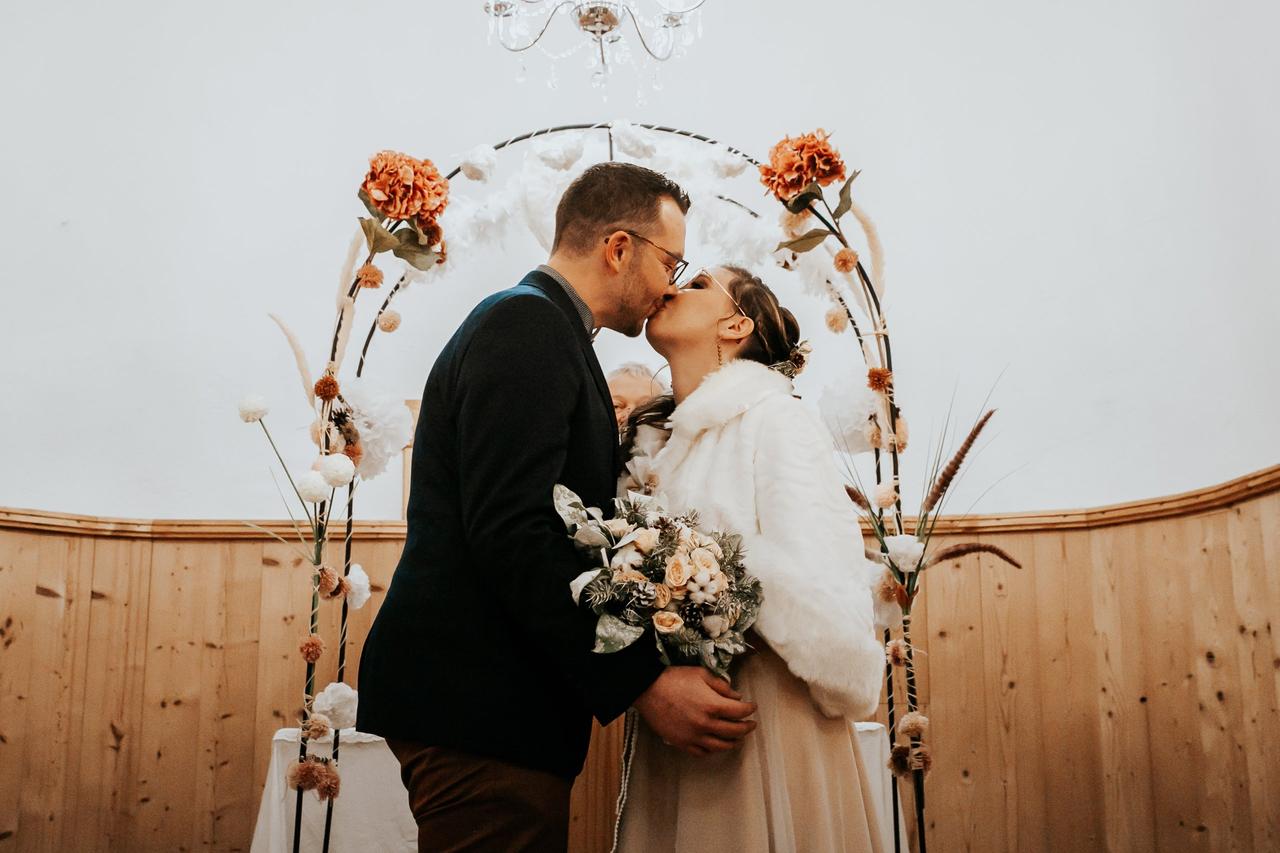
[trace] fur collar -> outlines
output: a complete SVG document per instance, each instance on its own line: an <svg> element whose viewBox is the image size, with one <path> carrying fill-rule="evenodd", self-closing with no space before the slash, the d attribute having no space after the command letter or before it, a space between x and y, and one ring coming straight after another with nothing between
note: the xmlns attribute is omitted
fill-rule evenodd
<svg viewBox="0 0 1280 853"><path fill-rule="evenodd" d="M792 380L756 361L738 359L731 361L705 377L702 382L675 410L670 420L674 435L692 436L727 423L769 397L779 395L791 396L793 392Z"/></svg>

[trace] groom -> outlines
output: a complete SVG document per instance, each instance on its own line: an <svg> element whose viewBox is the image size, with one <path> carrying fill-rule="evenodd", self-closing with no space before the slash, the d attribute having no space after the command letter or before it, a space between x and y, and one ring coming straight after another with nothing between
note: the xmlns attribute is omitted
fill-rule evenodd
<svg viewBox="0 0 1280 853"><path fill-rule="evenodd" d="M583 568L552 503L552 488L562 482L591 506L610 507L621 462L611 398L591 343L597 326L635 337L672 290L681 269L688 198L680 187L656 172L631 164L605 163L589 168L571 184L558 205L552 257L515 286L481 301L443 349L427 380L415 437L406 546L360 657L358 729L384 736L400 763L423 851L563 851L567 845L569 793L586 755L592 715L604 725L633 705L662 740L699 756L734 748L754 727L754 707L700 667L663 667L651 635L614 654L592 654L595 615L574 606L568 584Z"/></svg>

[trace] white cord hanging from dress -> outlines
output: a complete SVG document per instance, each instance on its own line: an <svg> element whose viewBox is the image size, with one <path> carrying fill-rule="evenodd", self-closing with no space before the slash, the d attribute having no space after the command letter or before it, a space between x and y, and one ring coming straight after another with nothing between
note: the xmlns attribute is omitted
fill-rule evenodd
<svg viewBox="0 0 1280 853"><path fill-rule="evenodd" d="M619 794L616 805L612 845L609 853L618 853L619 839L621 825L628 792L628 787L638 728L638 713L633 709L629 709L625 715L621 781Z"/></svg>

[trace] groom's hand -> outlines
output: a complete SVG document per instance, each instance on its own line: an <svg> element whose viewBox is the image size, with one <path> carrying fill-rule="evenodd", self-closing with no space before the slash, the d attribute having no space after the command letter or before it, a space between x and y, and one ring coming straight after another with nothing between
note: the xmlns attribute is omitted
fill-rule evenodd
<svg viewBox="0 0 1280 853"><path fill-rule="evenodd" d="M739 747L742 739L756 727L756 722L745 719L756 711L755 703L744 702L728 683L700 666L668 667L634 704L647 723L666 743L698 757Z"/></svg>

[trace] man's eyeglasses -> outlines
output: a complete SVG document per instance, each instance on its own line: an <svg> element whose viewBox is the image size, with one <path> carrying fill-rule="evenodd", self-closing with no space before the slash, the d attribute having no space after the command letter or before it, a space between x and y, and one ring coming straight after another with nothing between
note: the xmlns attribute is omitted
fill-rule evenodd
<svg viewBox="0 0 1280 853"><path fill-rule="evenodd" d="M673 253L640 234L628 229L620 229L625 233L651 246L664 254L674 263L674 267L670 269L670 284L677 282L688 266L688 261L680 256Z"/></svg>

